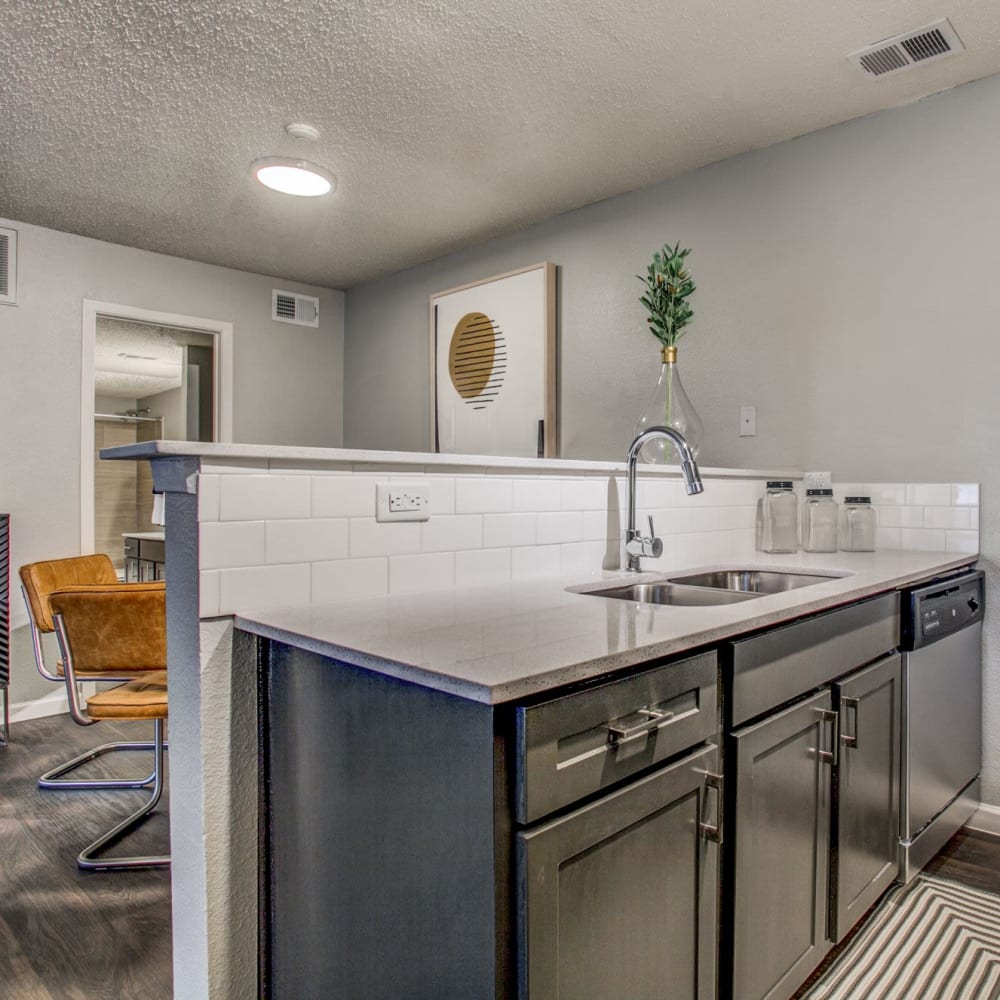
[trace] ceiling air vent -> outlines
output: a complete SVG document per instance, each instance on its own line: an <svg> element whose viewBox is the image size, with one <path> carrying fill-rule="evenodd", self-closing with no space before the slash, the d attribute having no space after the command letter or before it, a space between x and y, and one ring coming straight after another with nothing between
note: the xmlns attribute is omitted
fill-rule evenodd
<svg viewBox="0 0 1000 1000"><path fill-rule="evenodd" d="M319 298L272 289L272 319L276 321L318 328L319 322Z"/></svg>
<svg viewBox="0 0 1000 1000"><path fill-rule="evenodd" d="M12 229L0 228L0 304L16 305L16 294L17 231Z"/></svg>
<svg viewBox="0 0 1000 1000"><path fill-rule="evenodd" d="M924 27L889 38L851 54L847 58L870 76L882 76L911 68L919 64L942 58L964 50L964 46L950 22L945 18Z"/></svg>

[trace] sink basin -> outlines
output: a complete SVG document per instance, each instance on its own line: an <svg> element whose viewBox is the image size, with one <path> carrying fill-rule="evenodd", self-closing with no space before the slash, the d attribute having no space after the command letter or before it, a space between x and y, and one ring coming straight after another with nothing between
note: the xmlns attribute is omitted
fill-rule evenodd
<svg viewBox="0 0 1000 1000"><path fill-rule="evenodd" d="M716 589L725 592L735 592L747 595L760 595L780 593L838 578L828 574L756 570L752 569L730 569L670 578L669 583L693 587Z"/></svg>
<svg viewBox="0 0 1000 1000"><path fill-rule="evenodd" d="M593 596L624 600L639 603L695 607L702 606L715 606L739 603L761 595L757 593L740 592L735 590L702 588L691 586L677 585L672 582L656 581L583 592Z"/></svg>

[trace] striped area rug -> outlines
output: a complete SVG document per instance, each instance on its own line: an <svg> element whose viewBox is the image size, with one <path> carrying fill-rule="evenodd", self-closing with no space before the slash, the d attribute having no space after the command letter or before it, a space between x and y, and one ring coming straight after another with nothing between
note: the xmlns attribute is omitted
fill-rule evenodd
<svg viewBox="0 0 1000 1000"><path fill-rule="evenodd" d="M1000 897L944 880L920 875L907 886L892 890L868 919L864 928L809 992L805 1000L1000 1000Z"/></svg>

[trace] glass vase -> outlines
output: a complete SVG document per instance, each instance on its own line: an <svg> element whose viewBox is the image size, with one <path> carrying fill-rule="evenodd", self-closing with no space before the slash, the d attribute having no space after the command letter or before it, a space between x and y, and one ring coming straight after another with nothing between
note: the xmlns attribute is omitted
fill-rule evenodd
<svg viewBox="0 0 1000 1000"><path fill-rule="evenodd" d="M658 378L648 403L635 425L634 431L636 435L653 426L666 426L682 434L696 458L703 438L704 427L683 386L677 363L677 347L662 347L661 356L662 361ZM680 459L672 442L662 437L646 443L640 453L640 461L653 464L679 464Z"/></svg>

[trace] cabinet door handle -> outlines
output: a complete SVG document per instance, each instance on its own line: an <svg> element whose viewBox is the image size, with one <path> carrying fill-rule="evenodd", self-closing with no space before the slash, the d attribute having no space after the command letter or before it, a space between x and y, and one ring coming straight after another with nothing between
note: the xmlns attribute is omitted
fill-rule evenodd
<svg viewBox="0 0 1000 1000"><path fill-rule="evenodd" d="M824 709L814 709L820 716L823 723L830 723L831 729L830 750L815 749L818 758L821 762L836 766L839 762L838 752L839 744L837 731L838 727L839 716L837 712Z"/></svg>
<svg viewBox="0 0 1000 1000"><path fill-rule="evenodd" d="M858 736L858 729L859 699L848 697L841 697L841 703L844 707L844 729L847 729L848 711L853 712L853 735L843 731L840 738L844 746L850 747L855 749L859 749Z"/></svg>
<svg viewBox="0 0 1000 1000"><path fill-rule="evenodd" d="M716 812L714 825L703 822L699 824L699 832L703 838L717 844L722 844L722 817L723 775L704 771L706 789L714 789L716 793Z"/></svg>
<svg viewBox="0 0 1000 1000"><path fill-rule="evenodd" d="M630 727L608 724L608 745L614 748L623 744L646 736L657 729L660 725L674 717L674 712L648 708L638 709L637 714L646 716L646 720Z"/></svg>

